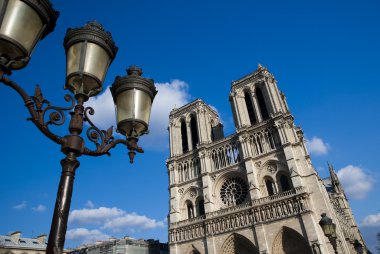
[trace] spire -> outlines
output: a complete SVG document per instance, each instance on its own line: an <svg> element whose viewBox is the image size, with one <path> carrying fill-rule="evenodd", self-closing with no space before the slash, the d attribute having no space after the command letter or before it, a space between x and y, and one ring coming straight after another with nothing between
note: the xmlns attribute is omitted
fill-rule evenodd
<svg viewBox="0 0 380 254"><path fill-rule="evenodd" d="M338 193L342 192L342 188L338 177L332 165L328 162L327 162L329 170L331 182L333 189L334 187L334 192Z"/></svg>

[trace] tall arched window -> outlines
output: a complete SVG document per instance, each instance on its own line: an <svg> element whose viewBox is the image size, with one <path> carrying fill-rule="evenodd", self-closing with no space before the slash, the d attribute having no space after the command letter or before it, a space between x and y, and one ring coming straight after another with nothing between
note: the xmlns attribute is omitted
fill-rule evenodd
<svg viewBox="0 0 380 254"><path fill-rule="evenodd" d="M205 200L201 200L198 202L198 206L199 216L201 216L205 214L204 201Z"/></svg>
<svg viewBox="0 0 380 254"><path fill-rule="evenodd" d="M280 147L281 145L281 141L278 130L277 128L274 128L272 132L273 137L274 139L275 145L276 147Z"/></svg>
<svg viewBox="0 0 380 254"><path fill-rule="evenodd" d="M284 175L281 175L279 181L280 179L280 183L282 191L286 191L291 189L291 188L288 177Z"/></svg>
<svg viewBox="0 0 380 254"><path fill-rule="evenodd" d="M276 192L274 181L270 178L267 178L265 181L266 186L267 190L269 196L274 195Z"/></svg>
<svg viewBox="0 0 380 254"><path fill-rule="evenodd" d="M253 105L250 94L246 91L245 90L244 96L247 109L251 125L256 124L257 122L255 114Z"/></svg>
<svg viewBox="0 0 380 254"><path fill-rule="evenodd" d="M256 95L258 102L262 118L265 120L269 118L269 116L267 108L263 94L260 88L258 86L256 89Z"/></svg>
<svg viewBox="0 0 380 254"><path fill-rule="evenodd" d="M194 218L194 208L192 204L193 203L188 202L190 203L187 203L188 219Z"/></svg>
<svg viewBox="0 0 380 254"><path fill-rule="evenodd" d="M192 145L193 149L196 149L196 147L199 141L198 136L197 124L196 119L194 115L192 115L190 121L191 135L192 141Z"/></svg>
<svg viewBox="0 0 380 254"><path fill-rule="evenodd" d="M188 151L188 145L187 132L185 120L182 120L181 123L181 129L182 145L182 152L184 153Z"/></svg>

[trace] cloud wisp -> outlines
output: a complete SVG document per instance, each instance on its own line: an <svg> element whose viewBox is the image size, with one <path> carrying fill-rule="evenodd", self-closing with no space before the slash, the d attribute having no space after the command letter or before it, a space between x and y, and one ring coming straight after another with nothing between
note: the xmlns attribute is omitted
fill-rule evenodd
<svg viewBox="0 0 380 254"><path fill-rule="evenodd" d="M46 210L46 206L45 206L41 204L40 204L37 206L32 208L33 211L38 212L44 212Z"/></svg>
<svg viewBox="0 0 380 254"><path fill-rule="evenodd" d="M148 149L159 150L166 149L168 145L164 146L161 144L167 144L168 133L167 130L169 113L174 107L178 108L187 103L191 97L188 91L188 84L185 82L177 79L164 83L156 83L155 85L158 91L153 103L149 128L150 134L141 139L143 147ZM86 106L92 106L95 110L95 115L91 116L92 121L101 129L107 129L111 126L116 126L116 121L114 104L109 87L107 87L103 93L96 97L90 99Z"/></svg>
<svg viewBox="0 0 380 254"><path fill-rule="evenodd" d="M20 210L22 209L25 209L27 205L26 201L22 201L21 203L16 205L11 208L15 209Z"/></svg>
<svg viewBox="0 0 380 254"><path fill-rule="evenodd" d="M361 226L374 227L380 226L380 211L379 213L366 216L363 220L361 224Z"/></svg>
<svg viewBox="0 0 380 254"><path fill-rule="evenodd" d="M136 213L129 213L123 210L116 207L111 208L103 207L89 209L85 208L84 209L76 210L71 211L69 218L69 224L78 224L95 225L101 229L105 229L113 231L118 232L122 230L126 230L132 232L148 230L158 228L162 228L165 226L163 221L158 221Z"/></svg>
<svg viewBox="0 0 380 254"><path fill-rule="evenodd" d="M94 208L95 205L94 204L91 200L88 200L85 205L85 207L90 208Z"/></svg>
<svg viewBox="0 0 380 254"><path fill-rule="evenodd" d="M101 232L101 231L96 229L92 230L91 230L84 228L76 228L74 229L68 230L66 233L66 239L81 242L82 244L87 243L92 243L99 240L105 240L109 238L110 238L110 236Z"/></svg>
<svg viewBox="0 0 380 254"><path fill-rule="evenodd" d="M367 194L371 191L374 185L375 181L374 179L361 168L353 165L349 165L337 171L338 177L344 188L345 192L350 198L357 199L362 199L366 198Z"/></svg>
<svg viewBox="0 0 380 254"><path fill-rule="evenodd" d="M317 155L326 155L330 149L330 145L322 140L321 138L314 136L313 135L312 139L306 139L306 146L310 154Z"/></svg>

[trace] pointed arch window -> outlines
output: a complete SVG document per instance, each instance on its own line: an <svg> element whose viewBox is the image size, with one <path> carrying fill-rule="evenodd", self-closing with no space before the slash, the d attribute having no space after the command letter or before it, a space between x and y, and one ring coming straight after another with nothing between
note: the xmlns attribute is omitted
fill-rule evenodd
<svg viewBox="0 0 380 254"><path fill-rule="evenodd" d="M192 115L190 121L191 135L192 141L192 145L193 149L196 149L196 147L199 141L198 134L197 124L196 119L194 115Z"/></svg>
<svg viewBox="0 0 380 254"><path fill-rule="evenodd" d="M198 204L198 208L199 216L201 216L205 214L204 200L203 199L199 201Z"/></svg>
<svg viewBox="0 0 380 254"><path fill-rule="evenodd" d="M274 182L271 178L267 178L265 181L266 186L267 190L269 196L276 194L276 191Z"/></svg>
<svg viewBox="0 0 380 254"><path fill-rule="evenodd" d="M249 117L251 125L256 124L257 122L254 110L254 108L250 94L249 95L248 91L245 91L244 96L245 101L247 110Z"/></svg>
<svg viewBox="0 0 380 254"><path fill-rule="evenodd" d="M261 89L258 86L256 89L256 95L258 102L262 118L265 120L269 118L268 110L266 104L264 96Z"/></svg>
<svg viewBox="0 0 380 254"><path fill-rule="evenodd" d="M181 130L182 146L182 152L184 153L188 151L188 145L187 132L185 120L182 120L181 123Z"/></svg>
<svg viewBox="0 0 380 254"><path fill-rule="evenodd" d="M291 189L291 188L288 177L284 175L281 175L279 181L280 179L280 183L282 191L286 191Z"/></svg>
<svg viewBox="0 0 380 254"><path fill-rule="evenodd" d="M194 209L193 204L189 202L190 203L187 203L188 219L194 218Z"/></svg>

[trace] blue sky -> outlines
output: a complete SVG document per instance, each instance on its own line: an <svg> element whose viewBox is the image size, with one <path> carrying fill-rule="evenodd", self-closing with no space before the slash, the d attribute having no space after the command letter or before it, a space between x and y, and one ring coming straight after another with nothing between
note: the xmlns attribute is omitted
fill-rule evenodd
<svg viewBox="0 0 380 254"><path fill-rule="evenodd" d="M61 12L55 31L39 43L28 66L24 69L13 73L12 78L33 94L35 84L40 84L45 97L55 105L65 105L63 87L65 75L65 55L62 43L67 28L81 26L89 20L98 20L112 35L120 50L107 75L104 87L110 86L116 75L124 75L127 66L137 64L143 68L144 76L154 79L159 89L152 113L151 134L140 139L146 154L136 156L134 165L129 164L126 148L120 147L113 150L111 157L91 158L80 157L81 165L76 175L66 247L74 247L87 240L102 239L110 236L121 237L128 235L137 238L153 238L167 241L168 185L165 160L168 156L167 127L167 114L172 107L177 107L196 98L201 98L216 108L222 117L226 133L232 133L234 129L228 98L231 81L254 71L259 63L265 66L275 75L279 87L286 95L297 125L301 126L309 140L308 144L314 166L323 177L327 176L326 161L333 164L346 189L354 214L368 245L374 250L376 233L380 231L380 215L378 159L380 136L378 132L380 121L380 83L378 78L380 69L380 3L376 1L250 1L131 1L113 0L107 1L52 1L55 8ZM3 114L0 130L2 134L0 191L1 195L0 216L0 235L19 230L27 237L48 234L61 170L59 162L63 157L60 148L46 138L26 119L28 115L20 98L8 88L1 86L0 104ZM115 123L107 88L105 93L88 103L97 109L94 121L105 128ZM67 128L56 128L57 132L64 135Z"/></svg>

